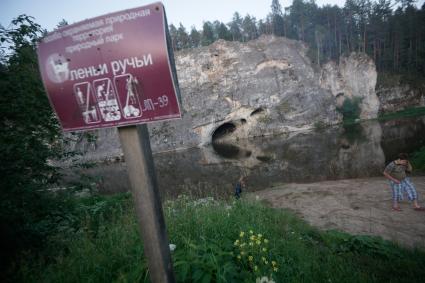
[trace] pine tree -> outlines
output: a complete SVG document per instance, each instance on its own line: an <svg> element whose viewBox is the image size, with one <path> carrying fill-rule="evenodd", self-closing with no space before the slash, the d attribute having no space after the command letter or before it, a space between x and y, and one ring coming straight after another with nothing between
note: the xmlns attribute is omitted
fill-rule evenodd
<svg viewBox="0 0 425 283"><path fill-rule="evenodd" d="M218 39L231 40L232 38L232 37L229 30L225 24L220 22L216 29L217 37Z"/></svg>
<svg viewBox="0 0 425 283"><path fill-rule="evenodd" d="M205 46L209 45L214 42L214 31L211 22L206 21L208 22L204 22L203 27L202 35L201 39L201 43L204 47Z"/></svg>
<svg viewBox="0 0 425 283"><path fill-rule="evenodd" d="M233 41L241 41L242 39L242 32L241 28L242 24L242 19L239 13L237 12L235 12L233 16L233 18L231 22L229 23L230 31L232 38Z"/></svg>
<svg viewBox="0 0 425 283"><path fill-rule="evenodd" d="M186 31L185 27L180 23L179 27L177 31L177 41L178 45L177 46L178 50L179 50L190 47L190 43L189 36Z"/></svg>
<svg viewBox="0 0 425 283"><path fill-rule="evenodd" d="M189 36L190 37L189 42L190 40L190 46L191 48L195 48L200 46L201 36L201 35L196 29L193 25Z"/></svg>
<svg viewBox="0 0 425 283"><path fill-rule="evenodd" d="M283 36L285 35L283 14L281 6L278 0L272 0L271 8L271 12L272 24L273 34L279 36Z"/></svg>
<svg viewBox="0 0 425 283"><path fill-rule="evenodd" d="M176 27L172 24L169 27L169 31L171 39L172 45L173 50L177 51L178 49L178 44L179 46L177 31Z"/></svg>
<svg viewBox="0 0 425 283"><path fill-rule="evenodd" d="M248 41L254 39L258 37L258 32L256 24L256 20L255 17L251 17L250 15L246 15L242 22L243 37L243 41Z"/></svg>

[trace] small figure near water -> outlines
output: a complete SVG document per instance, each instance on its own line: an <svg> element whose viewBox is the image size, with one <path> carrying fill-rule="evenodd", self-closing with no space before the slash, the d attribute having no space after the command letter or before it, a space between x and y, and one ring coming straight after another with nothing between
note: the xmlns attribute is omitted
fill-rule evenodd
<svg viewBox="0 0 425 283"><path fill-rule="evenodd" d="M392 196L393 204L392 209L395 211L401 211L401 208L399 207L399 203L403 198L403 193L406 192L408 199L412 202L414 210L425 211L425 208L419 206L417 199L417 193L414 185L408 177L406 173L411 173L412 167L405 153L400 153L397 160L390 162L386 167L383 173L385 177L389 179L392 190Z"/></svg>
<svg viewBox="0 0 425 283"><path fill-rule="evenodd" d="M245 177L243 176L241 176L235 186L235 192L234 194L236 199L239 199L241 196L243 190L245 190L246 186L245 181Z"/></svg>

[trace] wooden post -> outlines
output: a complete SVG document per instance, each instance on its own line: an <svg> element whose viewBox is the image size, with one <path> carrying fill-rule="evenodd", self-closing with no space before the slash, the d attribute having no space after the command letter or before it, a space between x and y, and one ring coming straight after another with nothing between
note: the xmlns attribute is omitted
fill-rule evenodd
<svg viewBox="0 0 425 283"><path fill-rule="evenodd" d="M124 154L137 213L140 231L142 235L144 246L144 252L147 259L151 281L155 283L158 282L175 282L172 265L168 239L166 231L161 202L158 189L155 171L150 144L148 129L145 124L140 126L133 126L119 127L118 130Z"/></svg>

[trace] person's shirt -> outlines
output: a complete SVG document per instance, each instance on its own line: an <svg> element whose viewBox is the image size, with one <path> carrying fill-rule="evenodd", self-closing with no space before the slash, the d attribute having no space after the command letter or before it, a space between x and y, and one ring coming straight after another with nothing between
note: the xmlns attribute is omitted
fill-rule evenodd
<svg viewBox="0 0 425 283"><path fill-rule="evenodd" d="M399 164L399 160L395 160L395 161L390 162L386 167L384 171L396 179L401 181L407 177L406 172L410 172L412 171L412 167L409 161L408 163L408 160L406 165Z"/></svg>

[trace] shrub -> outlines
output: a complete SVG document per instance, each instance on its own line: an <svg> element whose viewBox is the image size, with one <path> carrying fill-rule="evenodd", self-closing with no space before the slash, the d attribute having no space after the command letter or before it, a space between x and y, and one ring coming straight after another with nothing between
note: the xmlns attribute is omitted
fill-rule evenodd
<svg viewBox="0 0 425 283"><path fill-rule="evenodd" d="M346 123L354 122L357 119L359 119L361 110L360 108L360 104L362 100L363 99L356 97L351 98L353 99L346 98L343 103L342 106L337 108L337 112L338 110L343 116L343 122Z"/></svg>
<svg viewBox="0 0 425 283"><path fill-rule="evenodd" d="M413 168L416 170L418 170L425 171L425 146L413 153L411 160Z"/></svg>

